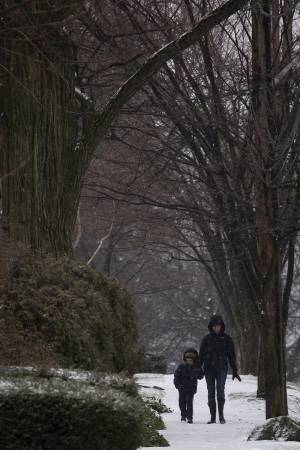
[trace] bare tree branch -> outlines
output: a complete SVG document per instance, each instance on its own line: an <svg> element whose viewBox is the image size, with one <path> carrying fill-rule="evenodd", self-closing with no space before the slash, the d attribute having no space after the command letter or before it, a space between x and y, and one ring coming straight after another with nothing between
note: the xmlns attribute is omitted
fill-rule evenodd
<svg viewBox="0 0 300 450"><path fill-rule="evenodd" d="M203 36L207 33L214 27L244 7L248 2L248 0L229 0L221 6L217 8L201 19L199 23L188 32L184 33L178 38L172 41L151 56L142 67L133 74L121 87L109 101L96 119L94 126L94 133L88 133L93 142L88 141L87 144L92 144L92 150L99 143L124 104L150 79L153 74L163 66L166 62L180 54L186 49L198 41Z"/></svg>

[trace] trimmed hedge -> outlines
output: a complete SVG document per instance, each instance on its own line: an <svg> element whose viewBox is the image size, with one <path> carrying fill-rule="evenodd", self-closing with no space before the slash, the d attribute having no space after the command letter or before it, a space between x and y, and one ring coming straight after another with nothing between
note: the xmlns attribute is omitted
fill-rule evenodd
<svg viewBox="0 0 300 450"><path fill-rule="evenodd" d="M161 445L168 445L162 436L158 435L154 428L163 424L156 415L156 425L152 423L155 413L146 407L138 393L133 380L119 376L108 376L103 374L58 370L44 370L40 371L27 368L17 369L0 369L0 450L136 450L139 446Z"/></svg>
<svg viewBox="0 0 300 450"><path fill-rule="evenodd" d="M126 370L132 373L139 371L140 357L138 352L136 319L132 303L128 292L120 287L117 281L109 279L83 263L67 257L57 259L48 255L41 256L22 256L15 260L5 280L0 287L0 360L3 365L27 365L51 367L79 368L87 370L98 370L108 372L117 372Z"/></svg>

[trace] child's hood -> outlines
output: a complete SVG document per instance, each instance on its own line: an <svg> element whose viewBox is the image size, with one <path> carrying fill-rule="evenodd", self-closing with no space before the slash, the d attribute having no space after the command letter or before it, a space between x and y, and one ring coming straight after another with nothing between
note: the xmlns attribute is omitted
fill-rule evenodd
<svg viewBox="0 0 300 450"><path fill-rule="evenodd" d="M191 347L186 350L185 351L183 355L183 360L185 361L187 357L193 358L195 361L198 357L198 353L197 350Z"/></svg>

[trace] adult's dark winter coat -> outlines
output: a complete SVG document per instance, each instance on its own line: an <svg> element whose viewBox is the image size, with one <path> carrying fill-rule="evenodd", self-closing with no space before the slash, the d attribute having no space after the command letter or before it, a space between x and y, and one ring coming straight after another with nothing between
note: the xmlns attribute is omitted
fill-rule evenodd
<svg viewBox="0 0 300 450"><path fill-rule="evenodd" d="M192 366L188 365L186 362L182 362L175 371L174 376L174 384L176 388L180 391L189 392L195 394L197 391L197 385L198 379L203 378L203 374L202 370L194 365ZM194 348L190 348L185 351L183 358L183 361L187 360L186 359L187 356L191 356L195 360L195 364L198 357L198 353Z"/></svg>
<svg viewBox="0 0 300 450"><path fill-rule="evenodd" d="M210 333L203 338L200 349L199 356L199 365L201 368L204 364L204 371L226 369L228 369L228 360L234 374L237 370L236 359L234 344L232 339L229 335L225 333L225 324L220 316L213 316L208 326ZM215 323L221 323L221 330L219 334L214 333L212 328Z"/></svg>

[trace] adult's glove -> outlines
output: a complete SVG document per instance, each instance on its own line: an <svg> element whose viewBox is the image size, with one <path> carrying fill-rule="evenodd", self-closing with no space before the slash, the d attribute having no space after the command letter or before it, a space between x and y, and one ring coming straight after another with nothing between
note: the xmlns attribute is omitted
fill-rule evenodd
<svg viewBox="0 0 300 450"><path fill-rule="evenodd" d="M236 379L235 378L240 382L242 381L237 371L234 371L232 375L232 380Z"/></svg>

